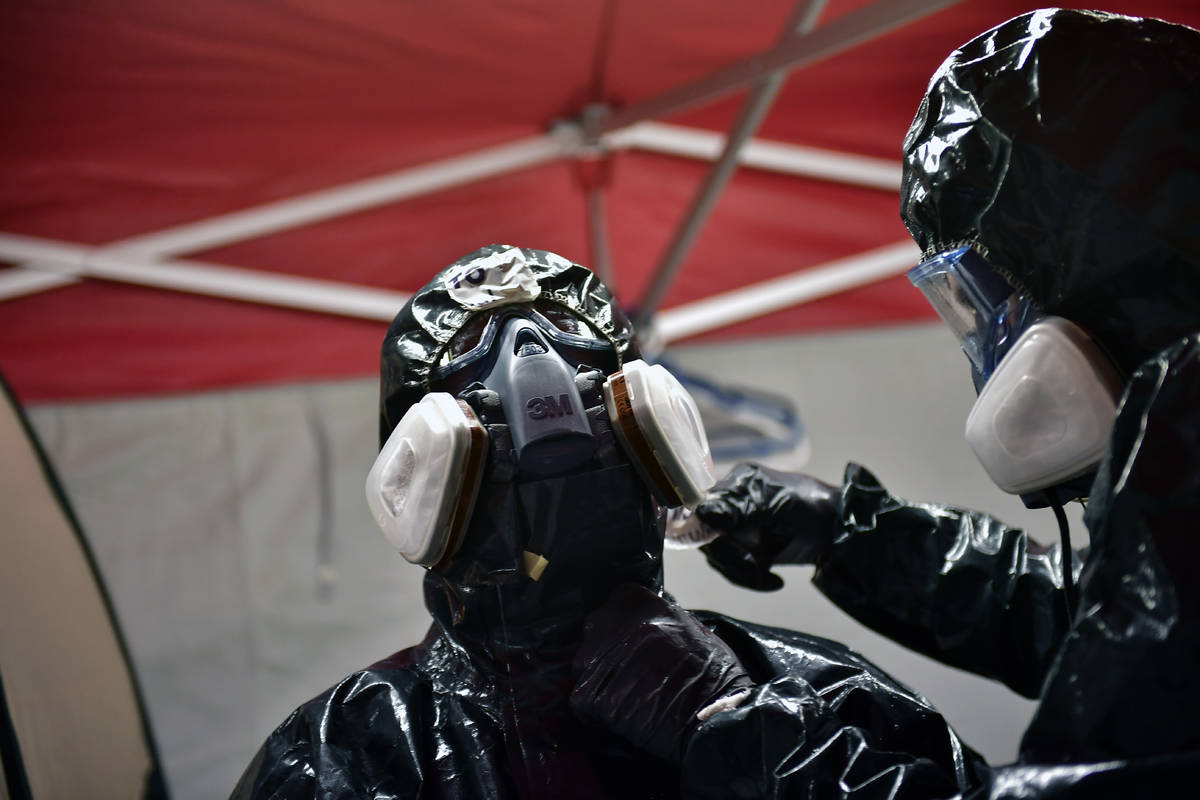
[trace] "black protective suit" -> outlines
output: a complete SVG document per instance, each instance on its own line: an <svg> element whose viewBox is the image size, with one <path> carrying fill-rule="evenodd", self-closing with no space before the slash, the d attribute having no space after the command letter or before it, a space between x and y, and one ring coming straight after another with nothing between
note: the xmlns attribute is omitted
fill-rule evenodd
<svg viewBox="0 0 1200 800"><path fill-rule="evenodd" d="M789 552L815 553L815 584L833 601L870 627L924 654L1002 682L1041 704L1024 736L1017 764L984 770L969 797L1195 797L1200 761L1200 540L1195 531L1200 505L1200 33L1161 22L1070 11L1042 11L1016 18L959 49L936 73L906 140L901 215L927 256L969 243L1043 310L1076 321L1101 344L1127 380L1106 456L1094 476L1084 517L1092 543L1076 564L1080 594L1069 615L1063 602L1061 549L1043 547L988 515L893 498L866 469L851 464L836 498L832 533L800 529L822 515L787 482L760 470L743 471L701 515L717 526L734 518L798 519L790 534L809 543L804 547L774 538L767 550L745 538L708 549L712 564L739 582L771 589L767 562L784 563ZM756 770L752 763L716 764L721 747L712 747L714 770Z"/></svg>
<svg viewBox="0 0 1200 800"><path fill-rule="evenodd" d="M947 797L980 780L974 771L978 761L927 702L839 644L801 634L742 623L721 615L698 611L698 617L729 645L760 686L742 707L710 718L679 765L649 756L616 735L579 721L568 708L572 647L533 649L465 638L450 625L437 621L425 641L352 675L299 708L269 738L245 774L233 797L455 798L556 797L589 798L770 797L774 777L758 778L764 761L754 760L754 771L730 771L730 756L764 759L787 771L787 781L816 797L893 798ZM802 741L793 738L798 725L805 732Z"/></svg>
<svg viewBox="0 0 1200 800"><path fill-rule="evenodd" d="M702 611L695 618L662 597L662 512L611 435L595 380L584 364L576 379L599 445L593 462L564 476L522 477L499 405L482 389L468 387L462 392L489 428L491 448L484 483L461 547L425 575L425 597L434 622L425 641L356 673L297 709L265 742L234 791L235 798L598 797L624 798L770 796L776 772L814 797L919 798L950 796L978 783L977 759L925 700L839 644L793 632L760 627ZM717 687L754 685L749 699L694 726L696 707L686 707L678 731L657 724L657 739L674 744L656 757L597 722L612 706L580 714L577 657L597 610L619 585L641 591L643 634L601 648L617 667L594 685L600 692L622 687L631 712L654 720L715 673ZM409 407L434 385L442 352L472 317L458 308L435 278L398 316L385 342L381 430L385 439ZM547 253L520 251L543 289L538 302L553 302L586 321L613 345L605 356L619 361L637 356L628 322L590 271ZM520 573L520 553L535 537L550 563L538 581ZM667 658L625 670L626 648L648 643L666 646ZM772 769L771 775L722 767L735 756ZM648 677L650 690L630 693L635 680ZM699 671L679 673L682 662L697 664ZM499 251L492 246L463 261ZM658 682L659 670L677 682ZM718 696L703 688L697 700Z"/></svg>
<svg viewBox="0 0 1200 800"><path fill-rule="evenodd" d="M818 561L813 583L830 599L869 627L935 659L998 680L1040 704L1021 744L1018 764L979 769L979 783L967 797L1187 797L1200 767L1200 588L1197 545L1191 530L1200 514L1200 475L1195 454L1200 451L1200 337L1189 337L1146 365L1131 382L1085 513L1092 544L1081 565L1079 602L1069 625L1063 608L1060 547L1042 548L1025 534L985 514L932 504L911 504L890 495L867 469L851 464L840 492L840 516L833 542ZM737 747L697 735L692 753L715 774L764 772L753 759L729 758ZM805 726L795 719L795 737L804 737ZM748 504L764 500L747 493L740 498Z"/></svg>

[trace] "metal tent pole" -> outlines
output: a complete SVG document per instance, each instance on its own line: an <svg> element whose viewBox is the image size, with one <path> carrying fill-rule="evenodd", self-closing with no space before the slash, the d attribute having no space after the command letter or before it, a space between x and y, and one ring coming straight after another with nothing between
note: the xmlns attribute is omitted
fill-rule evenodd
<svg viewBox="0 0 1200 800"><path fill-rule="evenodd" d="M590 266L597 274L610 291L615 293L615 284L608 241L605 189L597 185L586 190L586 198Z"/></svg>
<svg viewBox="0 0 1200 800"><path fill-rule="evenodd" d="M591 136L615 131L645 120L659 118L734 92L779 69L791 70L833 55L857 44L962 0L879 0L871 5L857 9L803 36L793 37L766 52L743 59L702 78L641 102L628 106L597 122L597 130L587 131Z"/></svg>
<svg viewBox="0 0 1200 800"><path fill-rule="evenodd" d="M904 273L920 260L920 250L910 239L776 278L746 286L662 311L656 319L655 330L657 336L664 345L673 341L724 327Z"/></svg>
<svg viewBox="0 0 1200 800"><path fill-rule="evenodd" d="M752 138L743 144L738 157L739 165L743 167L894 192L900 189L902 169L901 161L852 154L778 141ZM605 137L610 147L642 150L713 162L720 157L725 145L725 135L718 132L655 122L643 122Z"/></svg>
<svg viewBox="0 0 1200 800"><path fill-rule="evenodd" d="M579 126L560 126L551 132L398 171L94 247L0 233L0 258L19 265L0 274L0 300L52 289L85 278L97 278L372 319L390 319L405 299L398 293L191 261L160 260L184 253L200 251L301 226L561 159L575 151L580 141Z"/></svg>
<svg viewBox="0 0 1200 800"><path fill-rule="evenodd" d="M26 265L31 268L14 268L0 272L0 300L8 299L37 293L69 284L78 281L74 276L56 274L52 265L36 264Z"/></svg>
<svg viewBox="0 0 1200 800"><path fill-rule="evenodd" d="M166 257L205 250L400 201L560 159L574 152L579 143L577 129L559 127L550 133L532 136L509 143L290 198L105 245L105 250L135 253L142 256Z"/></svg>
<svg viewBox="0 0 1200 800"><path fill-rule="evenodd" d="M160 261L128 252L111 252L106 249L9 234L0 234L0 259L20 262L53 270L48 281L57 278L56 286L77 278L93 278L326 313L389 322L408 298L406 293L336 282L295 277L187 260Z"/></svg>
<svg viewBox="0 0 1200 800"><path fill-rule="evenodd" d="M606 197L609 144L600 137L583 141L579 149L577 167L580 171L585 195L590 266L614 295L616 290L612 265L607 222ZM581 126L576 133L586 127L594 127L592 121L600 119L609 114L609 107L598 103L589 105L584 109Z"/></svg>
<svg viewBox="0 0 1200 800"><path fill-rule="evenodd" d="M743 145L757 130L766 116L788 74L781 68L758 79L745 103L735 124L726 139L723 152L708 172L704 182L695 196L670 245L660 261L649 287L638 305L634 321L635 329L647 327L687 255L737 166L739 154ZM801 0L788 23L780 42L784 44L796 35L810 32L824 9L826 0Z"/></svg>

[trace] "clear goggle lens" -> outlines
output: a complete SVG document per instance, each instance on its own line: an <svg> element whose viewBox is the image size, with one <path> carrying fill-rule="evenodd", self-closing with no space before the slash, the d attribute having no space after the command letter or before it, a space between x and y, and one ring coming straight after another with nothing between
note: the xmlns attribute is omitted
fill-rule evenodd
<svg viewBox="0 0 1200 800"><path fill-rule="evenodd" d="M444 390L456 393L475 379L479 367L487 362L504 322L514 317L521 317L534 323L549 339L558 353L573 365L583 364L600 368L607 372L617 368L617 359L612 343L585 320L568 310L550 302L540 300L527 306L502 308L495 312L474 315L450 340L431 374L431 379L441 384Z"/></svg>
<svg viewBox="0 0 1200 800"><path fill-rule="evenodd" d="M1021 332L1036 319L1037 313L1030 302L989 266L986 261L969 247L962 247L936 255L908 271L909 281L920 290L954 334L978 375L984 380L988 378Z"/></svg>

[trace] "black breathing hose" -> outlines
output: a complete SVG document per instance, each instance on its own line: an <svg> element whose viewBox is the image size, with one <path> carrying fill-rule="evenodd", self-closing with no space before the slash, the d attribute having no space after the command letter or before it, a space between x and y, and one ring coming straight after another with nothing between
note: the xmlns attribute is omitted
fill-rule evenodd
<svg viewBox="0 0 1200 800"><path fill-rule="evenodd" d="M1059 527L1060 536L1064 594L1068 622L1072 619L1075 607L1075 590L1072 566L1073 558L1073 552L1071 547L1068 522L1062 504L1055 499L1050 504Z"/></svg>

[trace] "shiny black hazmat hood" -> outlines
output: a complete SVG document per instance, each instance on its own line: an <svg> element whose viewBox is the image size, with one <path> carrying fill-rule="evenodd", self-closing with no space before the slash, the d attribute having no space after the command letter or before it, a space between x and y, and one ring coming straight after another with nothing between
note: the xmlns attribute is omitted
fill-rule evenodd
<svg viewBox="0 0 1200 800"><path fill-rule="evenodd" d="M477 313L491 313L491 309L479 310L466 307L452 296L446 278L476 261L505 259L522 262L536 280L541 300L559 305L583 318L611 342L620 364L640 357L631 324L607 288L589 269L548 251L493 244L465 256L442 270L428 283L414 294L393 320L383 342L381 357L380 440L382 444L409 407L430 391L430 373L452 338Z"/></svg>
<svg viewBox="0 0 1200 800"><path fill-rule="evenodd" d="M926 256L962 244L971 244L1047 312L1069 318L1095 335L1127 376L1143 360L1200 326L1200 32L1180 25L1097 12L1050 9L1027 13L982 34L952 53L933 76L905 141L901 217Z"/></svg>

